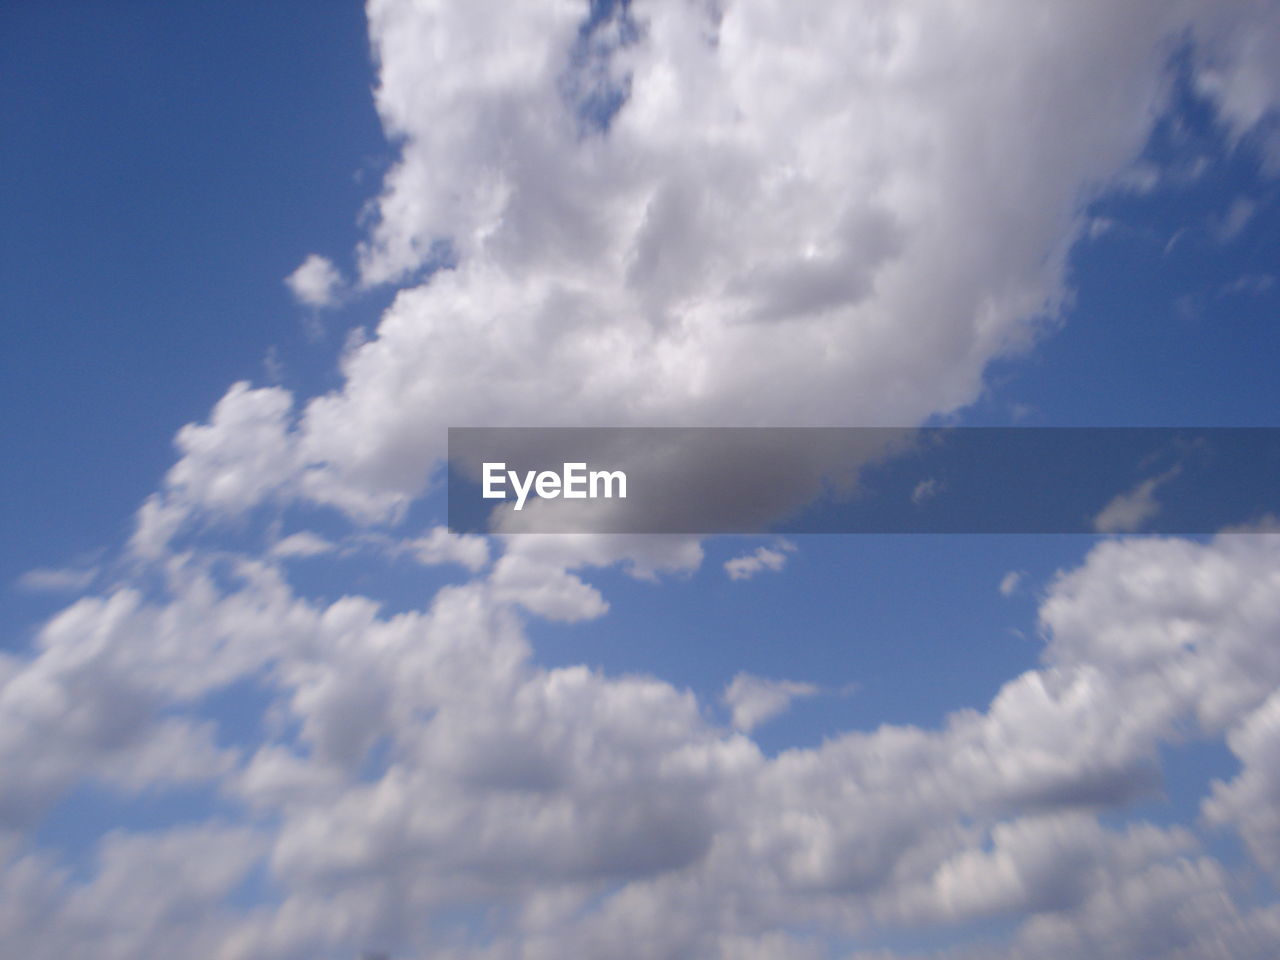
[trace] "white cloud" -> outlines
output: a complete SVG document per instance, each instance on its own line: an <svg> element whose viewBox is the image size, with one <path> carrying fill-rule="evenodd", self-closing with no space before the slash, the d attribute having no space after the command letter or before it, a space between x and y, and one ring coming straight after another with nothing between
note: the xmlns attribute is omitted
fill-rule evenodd
<svg viewBox="0 0 1280 960"><path fill-rule="evenodd" d="M424 537L407 542L404 546L410 551L417 561L425 565L458 564L476 573L489 563L489 546L484 537L454 534L445 527L435 527Z"/></svg>
<svg viewBox="0 0 1280 960"><path fill-rule="evenodd" d="M21 589L31 592L80 592L87 588L96 578L98 571L97 567L83 568L67 567L65 568L35 568L24 573L18 578L16 585Z"/></svg>
<svg viewBox="0 0 1280 960"><path fill-rule="evenodd" d="M722 695L722 700L730 709L733 726L747 734L761 724L785 712L794 699L814 696L819 692L816 685L794 681L774 680L740 673L735 676Z"/></svg>
<svg viewBox="0 0 1280 960"><path fill-rule="evenodd" d="M944 489L944 484L936 478L928 478L917 483L912 492L910 498L913 504L919 506L925 502L934 498Z"/></svg>
<svg viewBox="0 0 1280 960"><path fill-rule="evenodd" d="M849 424L908 424L973 401L989 360L1025 345L1064 297L1064 259L1078 228L1079 200L1133 161L1164 101L1168 42L1197 26L1197 12L1156 2L1056 4L1045 17L1013 1L937 11L924 2L889 3L855 19L819 3L800 16L763 3L730 3L717 19L706 5L670 2L634 4L639 40L596 57L590 82L630 91L607 134L586 132L564 97L583 10L575 3L471 5L455 10L383 0L370 5L371 34L380 65L378 110L403 147L389 175L360 264L366 284L411 276L449 241L458 265L400 293L370 340L345 356L343 389L306 403L299 434L304 495L366 517L403 507L428 481L449 423L828 423L833 409ZM1222 71L1231 66L1229 23L1213 34ZM788 65L799 48L807 50L803 72Z"/></svg>
<svg viewBox="0 0 1280 960"><path fill-rule="evenodd" d="M505 552L495 563L489 579L494 597L503 603L514 603L538 615L571 623L603 616L609 606L598 590L584 582L579 574L582 570L621 564L627 573L638 580L656 582L662 574L679 576L690 574L700 566L704 554L697 538L680 536L567 534L559 535L525 534L505 537Z"/></svg>
<svg viewBox="0 0 1280 960"><path fill-rule="evenodd" d="M6 948L12 955L25 957L92 956L106 960L131 960L186 955L235 956L228 950L235 935L236 911L218 903L244 881L265 850L262 838L247 829L209 825L177 828L156 834L113 833L102 840L86 880L81 881L39 855L22 857L0 869L0 928L4 931Z"/></svg>
<svg viewBox="0 0 1280 960"><path fill-rule="evenodd" d="M320 536L309 531L301 531L281 539L272 545L270 552L273 556L286 558L299 557L315 557L333 552L336 548L334 544Z"/></svg>
<svg viewBox="0 0 1280 960"><path fill-rule="evenodd" d="M1234 239L1242 233L1254 216L1257 210L1256 202L1246 197L1240 197L1235 199L1227 210L1215 224L1215 233L1220 242L1227 242Z"/></svg>
<svg viewBox="0 0 1280 960"><path fill-rule="evenodd" d="M1232 2L1210 6L1205 10L1202 36L1206 42L1202 67L1197 76L1199 89L1215 100L1237 139L1251 132L1259 132L1262 147L1266 150L1271 173L1280 172L1280 140L1265 125L1269 116L1274 117L1280 85L1280 70L1272 53L1280 39L1280 16L1272 6L1260 11L1247 3Z"/></svg>
<svg viewBox="0 0 1280 960"><path fill-rule="evenodd" d="M724 569L731 580L748 580L765 571L778 572L783 569L787 561L788 554L796 548L785 540L773 548L762 546L752 552L728 560L724 565Z"/></svg>
<svg viewBox="0 0 1280 960"><path fill-rule="evenodd" d="M1280 695L1273 695L1228 735L1228 744L1241 763L1242 771L1230 782L1215 782L1211 796L1203 803L1206 818L1217 824L1237 826L1255 858L1273 871L1280 867Z"/></svg>
<svg viewBox="0 0 1280 960"><path fill-rule="evenodd" d="M315 308L332 307L338 300L343 284L342 276L334 264L327 258L317 254L311 254L284 281L296 299L304 305Z"/></svg>
<svg viewBox="0 0 1280 960"><path fill-rule="evenodd" d="M608 956L634 938L667 955L709 955L762 943L799 924L823 936L1010 916L1019 921L1010 956L1071 956L1083 928L1122 944L1103 954L1168 956L1238 928L1266 936L1268 917L1233 906L1230 879L1187 832L1135 824L1121 831L1102 826L1095 815L1154 787L1160 748L1195 732L1229 736L1247 770L1237 784L1219 789L1210 816L1240 826L1264 864L1272 842L1251 796L1267 796L1267 724L1280 664L1270 653L1280 622L1280 537L1253 534L1220 537L1208 545L1173 539L1108 541L1051 584L1041 608L1046 664L1007 682L985 710L957 712L934 729L888 725L766 758L751 740L710 723L695 696L657 679L537 665L512 606L567 620L603 613L603 600L562 565L590 566L625 548L601 538L514 537L484 578L439 591L429 609L384 617L374 602L351 596L326 605L296 599L273 566L245 563L217 578L193 560L169 561L168 599L148 601L128 591L77 602L45 628L34 660L0 660L0 771L23 790L6 796L8 823L29 822L75 779L93 772L132 791L159 778L212 778L275 825L261 835L283 907L224 921L207 953L272 958L357 952L372 941L412 957L432 954L427 928L408 919L446 913L459 898L518 905L494 942L512 953ZM286 718L248 760L209 747L208 734L182 714L208 692L257 677ZM748 731L815 687L739 675L723 694L739 730ZM1177 904L1214 904L1219 933L1179 925L1169 951L1151 918ZM129 942L133 957L163 956L164 925ZM68 893L53 886L50 917L59 925ZM200 902L218 903L224 885L210 881ZM1110 910L1108 897L1125 897L1134 915ZM369 774L367 759L380 749L389 759ZM370 881L387 875L414 879L388 887Z"/></svg>
<svg viewBox="0 0 1280 960"><path fill-rule="evenodd" d="M536 558L510 553L497 560L491 580L495 594L502 602L516 604L543 618L565 622L574 622L601 617L608 609L608 604L597 590L558 564L540 562Z"/></svg>
<svg viewBox="0 0 1280 960"><path fill-rule="evenodd" d="M1131 490L1115 496L1098 514L1093 521L1094 530L1099 533L1122 533L1135 532L1160 512L1161 507L1155 496L1157 490L1180 473L1180 468L1175 467L1158 476L1143 480Z"/></svg>
<svg viewBox="0 0 1280 960"><path fill-rule="evenodd" d="M1262 295L1275 287L1277 278L1269 274L1245 274L1223 287L1220 291L1220 295L1226 296L1233 295Z"/></svg>
<svg viewBox="0 0 1280 960"><path fill-rule="evenodd" d="M1002 596L1008 597L1014 594L1018 589L1025 575L1023 571L1008 571L1001 580L999 586L999 591Z"/></svg>
<svg viewBox="0 0 1280 960"><path fill-rule="evenodd" d="M166 476L165 484L172 500L197 508L218 508L236 514L257 504L263 497L281 489L293 479L296 467L295 443L289 433L292 402L289 392L277 387L252 389L245 381L233 385L214 408L209 424L189 424L180 430L174 443L182 455Z"/></svg>
<svg viewBox="0 0 1280 960"><path fill-rule="evenodd" d="M300 480L296 437L290 432L293 396L280 387L253 388L246 382L238 382L220 399L206 424L187 424L178 433L174 443L181 456L166 475L162 491L151 496L138 511L131 547L136 555L153 560L163 555L175 535L195 516L213 514L236 517L269 498L295 493Z"/></svg>
<svg viewBox="0 0 1280 960"><path fill-rule="evenodd" d="M1053 3L1045 14L1012 0L939 10L924 0L896 0L854 19L822 3L799 15L766 3L703 4L658 0L630 5L637 29L624 30L614 15L582 54L578 3L421 6L401 0L376 0L368 9L379 69L378 110L401 151L385 182L359 263L364 284L411 279L448 245L455 264L400 292L369 340L344 352L342 388L306 402L280 442L240 447L239 488L263 498L278 490L338 507L362 522L398 517L433 475L448 423L603 424L828 424L910 424L974 401L989 361L1025 346L1065 299L1065 256L1085 224L1080 202L1131 167L1166 99L1169 44L1192 35L1205 79L1242 132L1276 96L1250 37L1277 18L1255 4ZM585 128L573 104L625 90L628 94L606 133ZM267 451L293 454L287 485ZM793 50L806 49L806 69L792 69Z"/></svg>
<svg viewBox="0 0 1280 960"><path fill-rule="evenodd" d="M1173 859L1155 859L1143 869L1098 871L1095 888L1072 911L1039 914L1024 926L1008 955L1013 960L1071 960L1083 956L1114 960L1143 956L1185 960L1222 957L1234 960L1264 960L1273 955L1280 938L1280 913L1273 908L1250 908L1231 897L1232 881L1219 862L1204 856L1189 856Z"/></svg>
<svg viewBox="0 0 1280 960"><path fill-rule="evenodd" d="M165 553L170 542L187 518L190 510L179 503L167 501L161 494L152 494L139 509L135 517L135 528L129 542L130 551L143 559L157 559Z"/></svg>
<svg viewBox="0 0 1280 960"><path fill-rule="evenodd" d="M1095 216L1090 218L1088 225L1088 239L1095 240L1111 232L1116 226L1116 222L1113 218Z"/></svg>

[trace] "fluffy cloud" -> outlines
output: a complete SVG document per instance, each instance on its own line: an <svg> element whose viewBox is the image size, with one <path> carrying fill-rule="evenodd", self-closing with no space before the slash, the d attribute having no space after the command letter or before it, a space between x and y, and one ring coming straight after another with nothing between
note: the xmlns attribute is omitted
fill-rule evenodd
<svg viewBox="0 0 1280 960"><path fill-rule="evenodd" d="M180 955L219 956L234 928L234 910L219 903L242 883L263 851L262 839L247 828L212 826L180 828L158 835L115 833L103 839L88 882L80 882L39 855L28 855L10 862L0 876L0 929L4 930L6 949L16 955L40 960L86 954L109 960Z"/></svg>
<svg viewBox="0 0 1280 960"><path fill-rule="evenodd" d="M784 712L796 698L813 696L818 693L818 688L812 684L790 681L775 680L739 673L732 680L722 696L723 702L730 708L732 721L735 728L748 733L760 724Z"/></svg>
<svg viewBox="0 0 1280 960"><path fill-rule="evenodd" d="M849 11L758 2L718 5L672 0L619 5L584 35L581 4L451 5L377 0L368 9L380 76L376 100L385 125L402 143L360 260L365 284L413 277L421 269L452 263L399 294L371 339L345 356L343 388L305 404L296 433L301 492L365 518L393 514L422 489L441 453L446 424L816 423L907 424L973 401L991 359L1024 346L1062 301L1065 254L1082 225L1080 203L1134 160L1165 100L1168 57L1188 32L1200 42L1202 75L1242 132L1266 117L1277 91L1248 37L1277 18L1269 5L1146 2L954 6L911 0ZM273 458L245 450L245 488L265 494L275 483ZM619 105L604 127L600 103Z"/></svg>
<svg viewBox="0 0 1280 960"><path fill-rule="evenodd" d="M331 306L336 302L343 283L341 275L333 263L325 257L315 254L310 254L297 269L286 278L285 283L298 301L304 305L316 308Z"/></svg>
<svg viewBox="0 0 1280 960"><path fill-rule="evenodd" d="M452 563L459 564L474 572L483 568L489 562L489 549L486 540L481 537L452 534L446 527L435 527L426 536L404 544L417 561L425 565Z"/></svg>
<svg viewBox="0 0 1280 960"><path fill-rule="evenodd" d="M146 600L127 591L79 602L46 627L36 660L4 662L2 762L41 804L92 771L123 789L201 777L272 824L249 847L286 896L279 909L222 915L212 955L230 957L342 956L372 944L391 944L402 956L437 955L448 946L413 919L499 899L516 907L476 956L613 955L627 942L641 942L650 956L729 955L740 948L804 955L813 945L777 937L797 924L847 938L898 928L1023 917L1010 956L1071 956L1088 946L1104 956L1196 957L1215 943L1239 944L1242 957L1274 940L1275 918L1232 903L1230 878L1186 830L1103 827L1094 811L1119 806L1158 784L1160 748L1187 737L1225 735L1246 766L1239 780L1215 788L1206 810L1219 823L1237 823L1263 866L1274 864L1271 775L1280 627L1280 537L1229 535L1207 544L1155 539L1106 542L1051 584L1040 615L1048 639L1044 665L1008 682L984 711L959 711L935 729L887 726L766 758L751 740L710 723L695 696L652 677L611 677L584 667L540 668L515 612L523 608L565 618L601 612L575 596L541 607L513 588L502 563L510 557L558 571L552 557L582 558L550 538L518 538L483 577L439 591L429 610L388 616L359 596L323 605L295 598L273 567L244 562L219 575L190 559L171 561L165 598ZM198 704L206 693L250 680L268 689L281 719L247 755L199 746ZM725 695L744 731L812 688L739 676ZM162 955L169 921L127 908L118 923L135 925L132 956ZM95 898L119 900L129 889L108 869L89 881ZM220 904L229 880L167 893ZM1196 916L1171 929L1156 920L1172 903ZM51 909L61 912L75 895L51 880Z"/></svg>
<svg viewBox="0 0 1280 960"><path fill-rule="evenodd" d="M188 515L209 511L235 517L273 495L287 494L296 486L298 469L297 444L290 432L293 399L288 391L273 387L254 389L246 382L235 383L215 407L207 424L189 424L180 430L174 443L181 457L166 475L163 494L154 495L140 513L134 540L135 550L150 557L158 555Z"/></svg>
<svg viewBox="0 0 1280 960"><path fill-rule="evenodd" d="M1228 783L1217 782L1203 810L1210 822L1237 826L1255 858L1273 870L1280 868L1280 695L1274 695L1229 734L1228 743L1242 765L1242 772Z"/></svg>
<svg viewBox="0 0 1280 960"><path fill-rule="evenodd" d="M779 548L759 547L754 552L742 555L731 559L724 564L724 569L731 580L747 580L766 570L776 572L782 570L786 563L788 552L794 550L794 546L784 542Z"/></svg>

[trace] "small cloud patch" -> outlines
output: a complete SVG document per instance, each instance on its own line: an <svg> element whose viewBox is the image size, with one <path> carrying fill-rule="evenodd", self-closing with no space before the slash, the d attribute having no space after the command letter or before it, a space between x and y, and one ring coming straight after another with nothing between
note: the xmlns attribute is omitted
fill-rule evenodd
<svg viewBox="0 0 1280 960"><path fill-rule="evenodd" d="M284 280L294 296L301 304L315 308L321 308L333 306L338 302L344 283L340 272L328 258L317 254L310 254L298 268Z"/></svg>
<svg viewBox="0 0 1280 960"><path fill-rule="evenodd" d="M778 572L784 568L788 558L788 554L795 551L795 546L787 541L782 541L774 547L761 547L751 553L731 559L724 564L725 571L731 580L748 580L765 571Z"/></svg>

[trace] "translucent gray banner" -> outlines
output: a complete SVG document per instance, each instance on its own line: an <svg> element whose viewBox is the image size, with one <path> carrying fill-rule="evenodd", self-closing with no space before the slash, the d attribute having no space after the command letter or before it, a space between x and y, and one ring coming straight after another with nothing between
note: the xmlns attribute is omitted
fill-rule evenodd
<svg viewBox="0 0 1280 960"><path fill-rule="evenodd" d="M1265 527L1280 505L1280 428L454 428L449 431L448 510L451 530L470 533L758 534L763 533L1213 533L1229 527Z"/></svg>

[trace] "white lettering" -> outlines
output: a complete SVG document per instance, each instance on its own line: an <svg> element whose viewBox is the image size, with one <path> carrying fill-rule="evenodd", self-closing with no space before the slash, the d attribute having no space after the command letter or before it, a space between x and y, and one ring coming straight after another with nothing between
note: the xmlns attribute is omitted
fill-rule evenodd
<svg viewBox="0 0 1280 960"><path fill-rule="evenodd" d="M561 485L561 477L553 471L543 471L537 476L536 491L540 498L553 499L559 496Z"/></svg>
<svg viewBox="0 0 1280 960"><path fill-rule="evenodd" d="M486 462L482 465L483 473L483 498L492 499L505 499L505 493L496 489L505 483L505 470L506 464L502 462Z"/></svg>
<svg viewBox="0 0 1280 960"><path fill-rule="evenodd" d="M626 474L621 471L593 471L590 475L590 496L594 499L603 496L597 490L597 483L603 480L605 498L613 498L615 495L612 489L616 480L618 487L617 498L627 498L626 487Z"/></svg>
<svg viewBox="0 0 1280 960"><path fill-rule="evenodd" d="M586 464L581 462L565 462L564 467L564 483L563 496L567 499L583 499L588 496L587 487Z"/></svg>
<svg viewBox="0 0 1280 960"><path fill-rule="evenodd" d="M524 484L522 485L518 476L515 471L508 471L509 475L517 496L516 504L514 510L521 511L528 495L535 482L535 475L534 471L528 471L526 475Z"/></svg>
<svg viewBox="0 0 1280 960"><path fill-rule="evenodd" d="M538 472L530 470L522 475L513 470L506 470L505 462L484 462L482 466L482 496L486 499L507 499L506 486L508 481L516 496L514 510L521 511L530 493L535 491L539 498L554 499L562 496L567 499L626 498L626 474L622 471L587 471L585 462L565 462L562 475L550 470Z"/></svg>

